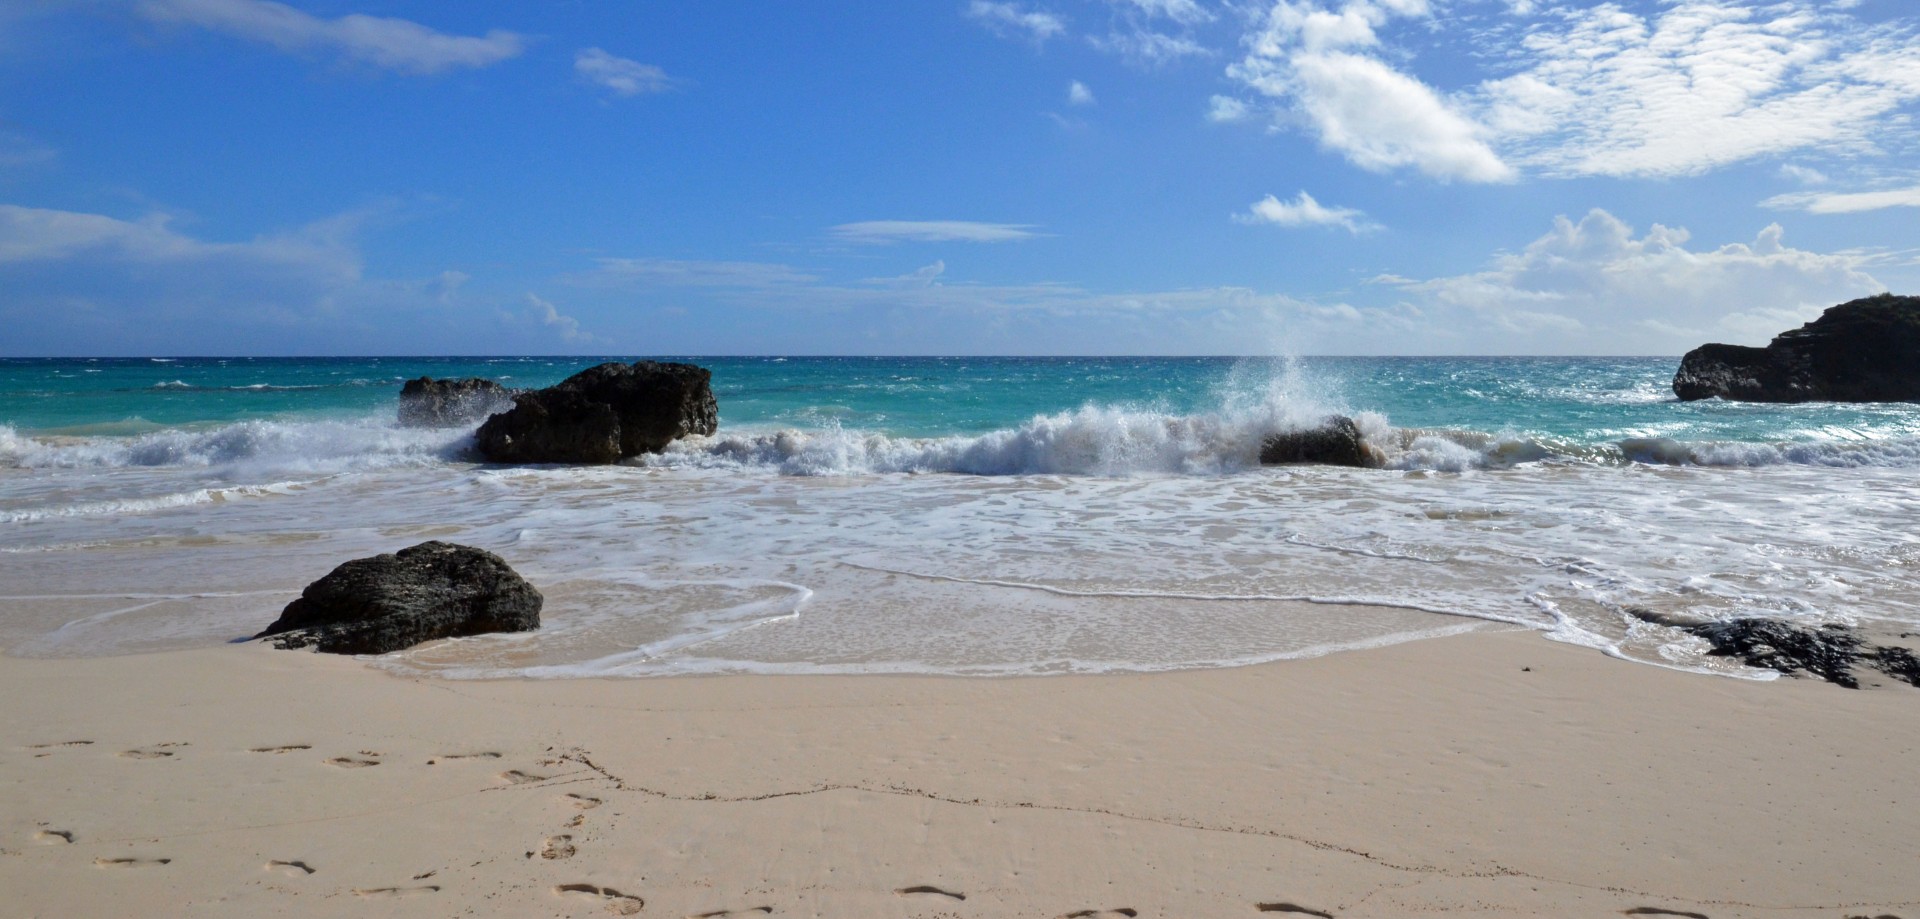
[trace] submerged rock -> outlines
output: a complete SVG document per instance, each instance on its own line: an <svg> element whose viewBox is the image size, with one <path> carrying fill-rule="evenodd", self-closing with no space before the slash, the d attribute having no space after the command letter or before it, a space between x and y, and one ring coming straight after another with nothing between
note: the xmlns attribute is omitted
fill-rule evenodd
<svg viewBox="0 0 1920 919"><path fill-rule="evenodd" d="M498 462L553 463L610 463L644 453L657 452L674 440L692 434L711 434L717 429L717 405L711 392L711 372L691 364L644 361L629 365L609 363L589 368L550 388L519 394L512 409L490 417L477 432L478 448L487 459Z"/></svg>
<svg viewBox="0 0 1920 919"><path fill-rule="evenodd" d="M477 548L431 541L392 553L347 561L307 587L257 639L266 638L283 650L311 647L320 652L347 654L383 654L439 638L537 630L540 625L541 594L496 555Z"/></svg>
<svg viewBox="0 0 1920 919"><path fill-rule="evenodd" d="M450 427L479 421L510 406L515 392L491 380L481 378L445 379L423 377L405 382L399 397L398 420L401 425L413 427Z"/></svg>
<svg viewBox="0 0 1920 919"><path fill-rule="evenodd" d="M1361 467L1377 467L1381 463L1374 451L1368 447L1356 422L1350 416L1334 415L1327 418L1320 427L1299 429L1268 436L1262 443L1259 459L1262 464L1297 464L1304 463Z"/></svg>
<svg viewBox="0 0 1920 919"><path fill-rule="evenodd" d="M1671 385L1683 401L1717 397L1732 400L1784 403L1815 401L1883 402L1920 401L1920 298L1886 294L1837 305L1803 327L1780 334L1765 348L1710 343L1686 353Z"/></svg>
<svg viewBox="0 0 1920 919"><path fill-rule="evenodd" d="M1825 624L1811 629L1780 620L1752 617L1697 623L1690 623L1635 607L1626 612L1646 622L1676 628L1708 641L1712 648L1710 655L1735 658L1748 665L1791 675L1805 672L1845 688L1860 689L1858 668L1866 667L1920 688L1920 662L1907 647L1869 644L1846 625Z"/></svg>

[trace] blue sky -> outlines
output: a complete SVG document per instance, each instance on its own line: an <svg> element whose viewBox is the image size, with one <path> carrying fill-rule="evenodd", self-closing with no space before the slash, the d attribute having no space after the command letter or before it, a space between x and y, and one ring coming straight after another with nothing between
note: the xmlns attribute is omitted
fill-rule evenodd
<svg viewBox="0 0 1920 919"><path fill-rule="evenodd" d="M394 0L0 0L0 355L587 353L658 354L1674 354L1707 340L1757 343L1855 295L1920 291L1920 13L1909 0L1244 0L963 0L905 3L470 3Z"/></svg>

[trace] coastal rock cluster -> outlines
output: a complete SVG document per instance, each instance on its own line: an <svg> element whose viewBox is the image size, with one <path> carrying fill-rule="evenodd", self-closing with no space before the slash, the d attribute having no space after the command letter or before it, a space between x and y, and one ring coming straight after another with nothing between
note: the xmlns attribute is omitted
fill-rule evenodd
<svg viewBox="0 0 1920 919"><path fill-rule="evenodd" d="M1298 429L1270 435L1262 441L1259 459L1262 464L1320 464L1370 468L1382 465L1379 456L1366 442L1356 422L1348 416L1334 415L1325 419L1319 427Z"/></svg>
<svg viewBox="0 0 1920 919"><path fill-rule="evenodd" d="M1791 675L1804 672L1845 688L1860 689L1860 672L1863 667L1920 688L1920 658L1904 646L1871 644L1849 627L1830 623L1811 629L1775 619L1748 617L1700 623L1683 622L1638 607L1627 612L1643 621L1679 629L1709 642L1709 655L1734 658L1747 665Z"/></svg>
<svg viewBox="0 0 1920 919"><path fill-rule="evenodd" d="M516 391L484 378L442 379L423 377L406 381L400 394L398 406L398 421L404 427L448 427L477 422L493 413L510 407Z"/></svg>
<svg viewBox="0 0 1920 919"><path fill-rule="evenodd" d="M496 554L470 547L431 540L397 552L347 561L307 587L257 639L269 639L280 649L312 648L322 652L344 654L380 654L403 649L428 640L496 632L532 631L539 628L543 596Z"/></svg>
<svg viewBox="0 0 1920 919"><path fill-rule="evenodd" d="M1673 380L1672 389L1682 401L1717 397L1730 400L1781 403L1817 401L1883 402L1920 402L1920 297L1885 294L1833 306L1816 320L1777 336L1764 348L1709 343L1685 354Z"/></svg>
<svg viewBox="0 0 1920 919"><path fill-rule="evenodd" d="M527 463L611 463L645 453L657 452L676 439L693 434L710 435L717 429L717 406L711 390L711 372L691 364L644 361L628 365L615 362L591 367L551 387L517 395L513 408L487 418L475 436L480 453L489 461Z"/></svg>

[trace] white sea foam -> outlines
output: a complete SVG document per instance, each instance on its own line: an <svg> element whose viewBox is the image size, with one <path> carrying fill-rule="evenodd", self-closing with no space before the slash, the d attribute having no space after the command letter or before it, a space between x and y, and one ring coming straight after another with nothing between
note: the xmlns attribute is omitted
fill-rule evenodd
<svg viewBox="0 0 1920 919"><path fill-rule="evenodd" d="M31 468L212 467L243 465L265 469L316 471L358 470L441 463L465 458L471 446L471 433L439 429L401 428L389 421L361 420L327 421L246 421L202 429L168 429L130 437L29 437L10 427L0 426L0 466Z"/></svg>

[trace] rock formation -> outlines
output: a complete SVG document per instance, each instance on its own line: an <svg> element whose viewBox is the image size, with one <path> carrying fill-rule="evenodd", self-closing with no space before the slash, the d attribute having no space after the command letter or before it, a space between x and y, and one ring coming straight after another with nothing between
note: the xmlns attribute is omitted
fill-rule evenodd
<svg viewBox="0 0 1920 919"><path fill-rule="evenodd" d="M1815 321L1777 336L1764 348L1709 343L1686 354L1673 380L1673 391L1684 401L1718 397L1731 400L1785 403L1815 401L1878 402L1920 401L1920 298L1885 294L1833 306Z"/></svg>
<svg viewBox="0 0 1920 919"><path fill-rule="evenodd" d="M589 368L550 388L519 394L512 409L489 418L478 430L477 442L482 455L494 462L543 463L610 463L644 453L657 452L674 440L690 434L712 434L717 428L717 406L711 391L709 370L688 364L645 361L629 365L609 363Z"/></svg>
<svg viewBox="0 0 1920 919"><path fill-rule="evenodd" d="M393 553L347 561L307 587L258 638L269 638L279 649L313 648L321 652L345 654L382 654L438 638L539 629L543 596L496 555L477 548L431 541Z"/></svg>
<svg viewBox="0 0 1920 919"><path fill-rule="evenodd" d="M1294 430L1268 436L1261 444L1260 459L1261 464L1297 464L1304 463L1361 467L1376 467L1381 464L1378 458L1365 442L1355 421L1347 416L1335 415L1327 418L1320 427Z"/></svg>
<svg viewBox="0 0 1920 919"><path fill-rule="evenodd" d="M398 419L400 425L414 427L449 427L476 422L511 405L514 391L490 380L480 378L444 379L423 377L405 382L399 398Z"/></svg>

